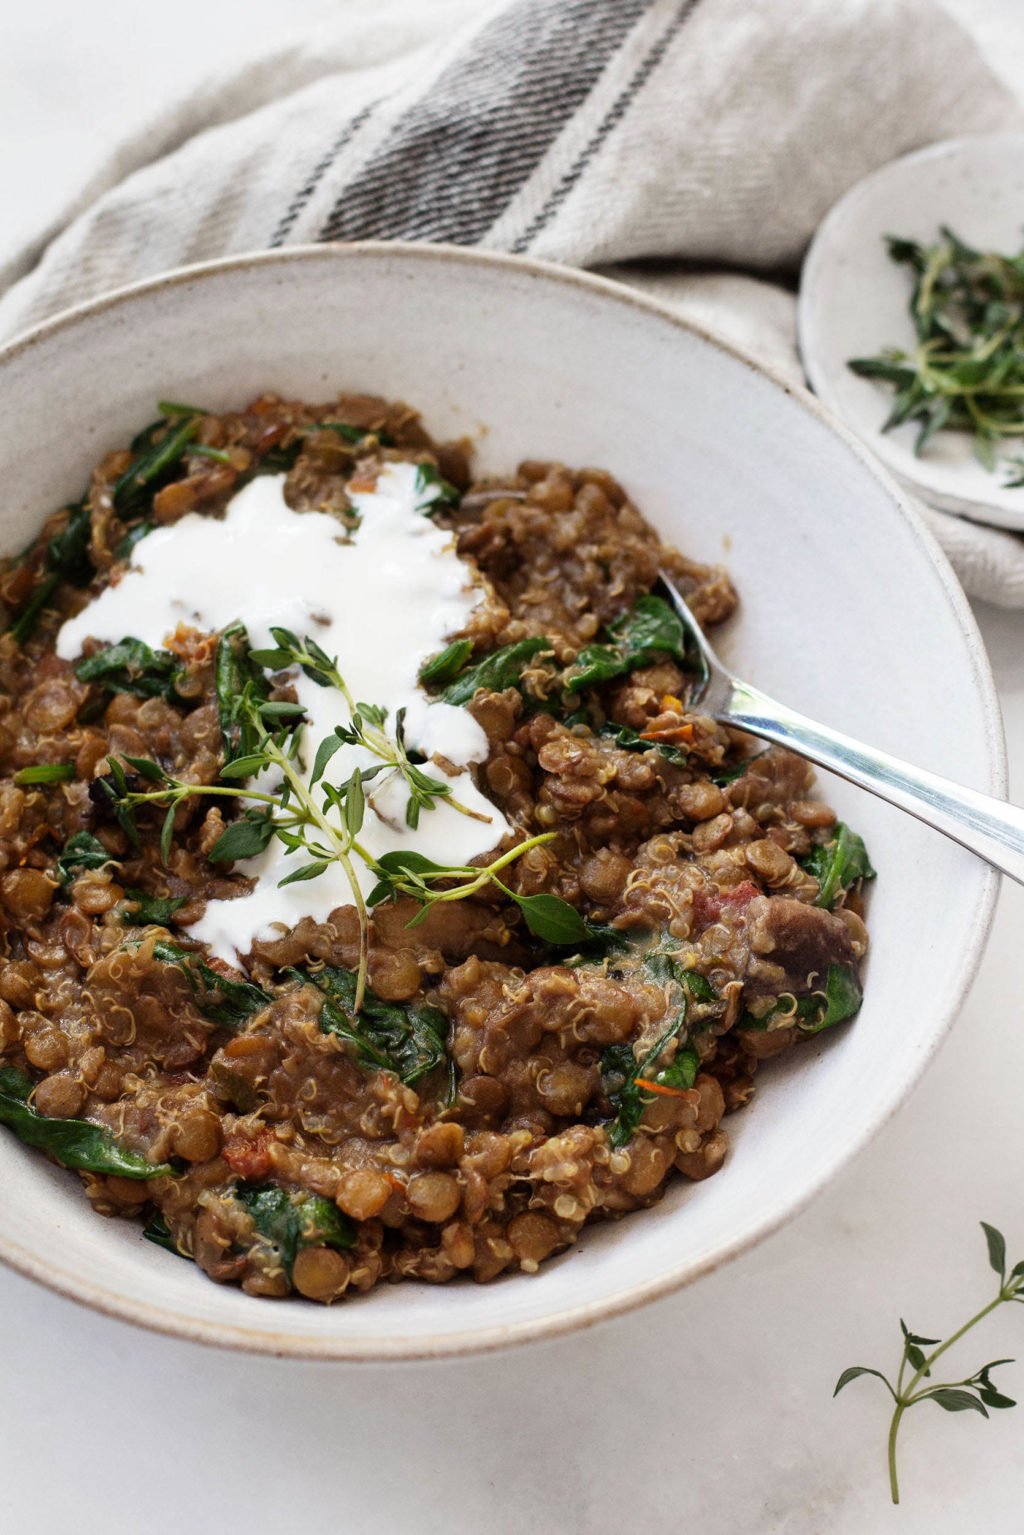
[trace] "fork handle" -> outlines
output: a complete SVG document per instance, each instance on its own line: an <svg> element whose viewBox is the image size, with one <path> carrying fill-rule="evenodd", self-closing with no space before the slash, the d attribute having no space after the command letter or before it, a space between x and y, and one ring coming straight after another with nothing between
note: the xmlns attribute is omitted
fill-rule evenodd
<svg viewBox="0 0 1024 1535"><path fill-rule="evenodd" d="M816 722L778 702L751 685L733 679L727 707L715 715L722 722L788 748L904 810L955 841L1019 883L1024 883L1024 810L911 765L899 759Z"/></svg>

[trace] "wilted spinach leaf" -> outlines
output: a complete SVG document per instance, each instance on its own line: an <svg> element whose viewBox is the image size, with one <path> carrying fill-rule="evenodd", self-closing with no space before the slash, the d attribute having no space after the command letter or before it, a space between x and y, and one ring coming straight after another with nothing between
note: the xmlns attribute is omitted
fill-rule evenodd
<svg viewBox="0 0 1024 1535"><path fill-rule="evenodd" d="M269 687L264 669L251 658L247 631L240 622L225 628L218 641L215 663L215 686L224 752L225 765L253 753L257 743L250 704L253 697L265 700L269 695Z"/></svg>
<svg viewBox="0 0 1024 1535"><path fill-rule="evenodd" d="M461 502L462 494L458 489L442 476L440 472L434 465L422 463L417 466L416 490L423 503L422 509L429 513L442 506L456 508Z"/></svg>
<svg viewBox="0 0 1024 1535"><path fill-rule="evenodd" d="M125 888L125 898L133 903L134 910L122 912L121 921L127 925L137 926L154 925L166 927L176 911L185 904L186 898L160 897L149 895L137 889Z"/></svg>
<svg viewBox="0 0 1024 1535"><path fill-rule="evenodd" d="M170 1175L174 1170L167 1164L151 1164L142 1155L122 1146L108 1129L84 1120L45 1117L31 1108L27 1101L33 1086L29 1078L14 1067L0 1068L0 1123L6 1124L24 1144L46 1151L65 1167L131 1179L141 1180Z"/></svg>
<svg viewBox="0 0 1024 1535"><path fill-rule="evenodd" d="M314 985L325 997L320 1016L320 1029L354 1044L360 1065L367 1069L392 1070L406 1085L414 1085L429 1073L450 1063L447 1050L448 1018L439 1008L421 1003L387 1003L367 987L359 1015L355 1013L356 974L344 968L327 966L317 972L291 968L285 973L301 983Z"/></svg>
<svg viewBox="0 0 1024 1535"><path fill-rule="evenodd" d="M142 1231L143 1238L163 1248L181 1258L187 1259L188 1255L180 1250L174 1237L162 1213L158 1211L154 1213Z"/></svg>
<svg viewBox="0 0 1024 1535"><path fill-rule="evenodd" d="M620 725L613 721L607 721L600 729L599 734L612 739L615 745L624 750L635 752L647 752L656 748L665 759L676 764L685 764L689 755L685 749L667 742L646 740L636 731L628 726Z"/></svg>
<svg viewBox="0 0 1024 1535"><path fill-rule="evenodd" d="M200 414L187 415L176 425L169 425L167 419L161 418L136 435L132 443L133 456L129 465L113 487L114 506L120 518L127 522L146 515L151 509L154 495L170 478L199 427Z"/></svg>
<svg viewBox="0 0 1024 1535"><path fill-rule="evenodd" d="M855 968L832 963L827 973L825 986L795 998L789 993L786 998L780 997L775 1007L759 1019L746 1012L737 1023L737 1028L761 1031L769 1029L773 1023L782 1020L785 1026L792 1025L809 1034L814 1034L850 1018L859 1010L863 995ZM790 1001L796 1002L794 1007L788 1007Z"/></svg>
<svg viewBox="0 0 1024 1535"><path fill-rule="evenodd" d="M667 1045L685 1029L687 1010L684 996L679 1012L641 1062L637 1062L632 1046L627 1042L606 1047L600 1058L602 1085L614 1111L614 1118L604 1126L610 1144L617 1149L626 1145L638 1128L645 1106L651 1101L638 1080L647 1078Z"/></svg>
<svg viewBox="0 0 1024 1535"><path fill-rule="evenodd" d="M225 1028L236 1029L270 1004L273 998L252 982L232 980L223 976L204 961L201 955L164 940L157 940L153 950L154 956L162 962L176 966L186 977L201 1013L211 1021Z"/></svg>
<svg viewBox="0 0 1024 1535"><path fill-rule="evenodd" d="M326 1245L345 1251L355 1246L355 1236L351 1227L335 1206L321 1196L304 1194L293 1195L279 1187L268 1185L239 1185L234 1195L246 1208L256 1229L277 1251L286 1274L290 1278L297 1253L304 1247Z"/></svg>
<svg viewBox="0 0 1024 1535"><path fill-rule="evenodd" d="M584 647L567 673L564 684L569 693L598 686L648 664L659 655L669 655L681 661L685 659L685 636L682 622L666 600L653 594L638 597L632 609L608 626L606 641Z"/></svg>
<svg viewBox="0 0 1024 1535"><path fill-rule="evenodd" d="M454 641L426 662L420 669L419 680L422 685L437 687L451 683L465 668L473 649L473 641L467 638L462 638Z"/></svg>
<svg viewBox="0 0 1024 1535"><path fill-rule="evenodd" d="M182 669L178 657L167 651L155 650L136 638L126 637L118 644L107 646L79 663L74 671L80 681L95 683L111 692L131 694L142 698L161 697L169 701L176 701L175 682Z"/></svg>
<svg viewBox="0 0 1024 1535"><path fill-rule="evenodd" d="M465 669L441 693L442 700L448 704L461 705L469 703L478 689L500 692L508 688L521 689L522 676L528 662L540 653L551 649L550 641L544 637L534 636L490 652L474 665Z"/></svg>
<svg viewBox="0 0 1024 1535"><path fill-rule="evenodd" d="M61 885L66 885L80 874L88 870L98 869L117 861L93 834L84 830L73 834L66 842L56 865L56 872Z"/></svg>
<svg viewBox="0 0 1024 1535"><path fill-rule="evenodd" d="M845 892L860 880L875 877L863 840L844 823L838 822L828 842L815 846L803 862L803 867L817 878L820 889L815 905L831 909Z"/></svg>
<svg viewBox="0 0 1024 1535"><path fill-rule="evenodd" d="M69 516L64 529L51 537L46 548L46 565L49 570L56 573L63 579L80 586L88 585L94 573L94 566L89 552L91 539L91 514L85 498L69 508Z"/></svg>

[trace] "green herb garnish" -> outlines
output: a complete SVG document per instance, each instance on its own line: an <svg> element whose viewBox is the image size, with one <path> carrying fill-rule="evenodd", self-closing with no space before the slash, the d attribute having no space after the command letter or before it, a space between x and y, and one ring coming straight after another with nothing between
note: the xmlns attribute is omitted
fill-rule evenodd
<svg viewBox="0 0 1024 1535"><path fill-rule="evenodd" d="M521 910L531 934L553 945L579 946L599 937L601 930L588 923L574 907L559 897L546 893L522 895L507 886L498 876L510 863L532 848L548 842L554 834L545 833L521 843L485 867L440 865L414 851L395 851L384 855L372 865L379 881L366 900L370 907L404 895L419 901L423 909L407 926L413 927L424 919L430 905L471 897L491 882Z"/></svg>
<svg viewBox="0 0 1024 1535"><path fill-rule="evenodd" d="M170 857L177 809L188 797L201 796L233 798L247 802L239 818L227 826L209 853L212 862L231 862L260 854L276 836L290 852L304 856L280 883L313 880L338 863L346 874L360 926L360 960L355 1011L361 1009L368 964L368 906L407 894L426 908L433 903L468 898L492 882L520 907L533 934L554 943L582 943L592 932L573 907L551 895L519 896L497 877L512 861L552 838L550 831L522 842L484 866L443 866L402 850L376 860L359 841L372 781L383 773L400 776L408 788L407 823L415 828L420 814L443 802L461 813L485 820L453 797L450 784L427 774L405 744L403 711L399 711L391 731L384 709L353 699L336 663L310 638L301 641L290 631L276 626L274 648L248 651L242 629L228 632L217 656L218 696L227 755L219 784L194 784L175 777L149 757L108 758L108 772L92 782L95 800L109 809L137 850L141 845L136 815L147 806L164 810L161 851L165 865ZM279 670L295 665L320 686L340 690L350 710L350 721L317 743L308 783L301 765L303 709L299 704L268 699L265 679L252 668ZM326 773L334 756L344 745L358 746L375 761L332 783ZM370 899L364 900L352 860L365 862L378 879ZM272 791L234 785L230 780L255 778L267 771L279 782Z"/></svg>
<svg viewBox="0 0 1024 1535"><path fill-rule="evenodd" d="M990 1379L991 1370L1014 1361L1007 1359L994 1360L964 1379L936 1382L931 1377L936 1362L985 1317L1007 1302L1024 1302L1024 1260L1007 1272L1005 1239L999 1231L983 1221L990 1266L999 1277L998 1294L944 1341L912 1334L901 1318L900 1325L903 1341L902 1354L895 1385L880 1371L864 1366L849 1367L838 1378L833 1397L854 1379L869 1374L882 1382L894 1401L887 1446L890 1489L893 1503L900 1502L897 1466L897 1441L902 1420L908 1408L929 1400L948 1412L974 1411L987 1418L990 1410L1013 1408L1017 1402L999 1392Z"/></svg>
<svg viewBox="0 0 1024 1535"><path fill-rule="evenodd" d="M894 390L894 402L884 432L911 421L919 426L914 452L921 454L937 430L954 429L971 433L977 458L987 469L995 468L997 446L1006 438L1024 435L1024 252L1014 256L976 251L943 226L940 240L929 246L901 237L886 237L890 259L908 268L914 280L909 310L916 330L916 345L912 352L890 347L873 357L850 359L848 366L858 375L884 383Z"/></svg>
<svg viewBox="0 0 1024 1535"><path fill-rule="evenodd" d="M104 1127L79 1119L50 1118L38 1113L27 1101L33 1089L33 1083L25 1074L12 1067L2 1067L0 1071L0 1123L7 1125L24 1144L47 1152L66 1168L141 1180L170 1175L174 1170L167 1164L151 1164L140 1154L127 1149Z"/></svg>
<svg viewBox="0 0 1024 1535"><path fill-rule="evenodd" d="M76 776L75 765L68 763L33 764L14 773L13 782L20 786L32 786L73 781Z"/></svg>

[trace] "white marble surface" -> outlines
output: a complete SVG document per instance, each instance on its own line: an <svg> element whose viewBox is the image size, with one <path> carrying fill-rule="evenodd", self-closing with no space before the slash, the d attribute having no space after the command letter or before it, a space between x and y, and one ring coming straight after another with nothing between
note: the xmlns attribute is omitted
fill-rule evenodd
<svg viewBox="0 0 1024 1535"><path fill-rule="evenodd" d="M898 1353L898 1314L926 1334L946 1332L987 1296L990 1281L977 1221L983 1217L1006 1230L1014 1258L1024 1255L1024 1210L1020 1197L1024 890L1008 886L979 978L953 1034L925 1081L872 1149L800 1219L718 1275L637 1314L552 1345L452 1364L381 1368L302 1365L213 1352L127 1329L0 1271L0 1529L44 1535L203 1532L233 1524L259 1535L284 1527L423 1535L609 1535L626 1530L700 1531L702 1535L870 1535L896 1529L938 1535L1014 1535L1022 1527L1024 1408L986 1421L921 1408L906 1421L902 1457L905 1505L888 1506L884 1466L885 1405L880 1392L864 1381L831 1403L835 1375L853 1361L889 1367ZM230 56L245 28L281 32L325 11L325 0L265 0L179 0L171 13L145 10L134 0L57 1L16 10L0 7L0 198L5 209L4 244L27 234L102 157L105 144L203 69ZM1015 798L1024 799L1024 616L979 611L1003 700ZM1024 24L1016 0L950 0L951 8L976 27L1008 76L1023 80ZM1004 1311L965 1349L965 1365L1016 1352L1003 1389L1024 1397L1024 1313Z"/></svg>

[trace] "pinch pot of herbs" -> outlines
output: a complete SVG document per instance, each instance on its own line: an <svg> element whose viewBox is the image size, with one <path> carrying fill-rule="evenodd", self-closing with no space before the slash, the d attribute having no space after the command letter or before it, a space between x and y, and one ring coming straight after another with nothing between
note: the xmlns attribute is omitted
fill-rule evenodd
<svg viewBox="0 0 1024 1535"><path fill-rule="evenodd" d="M698 559L727 561L743 605L721 647L739 672L812 715L992 794L1004 788L1003 746L991 679L971 615L944 561L892 481L829 416L751 362L654 303L602 279L476 251L391 245L307 248L231 259L150 282L52 321L0 352L0 539L7 552L23 549L53 507L72 504L97 454L129 439L156 400L198 401L222 409L266 389L311 399L348 387L413 401L436 436L475 438L477 473L498 474L528 456L608 466L660 533ZM995 892L994 876L953 845L859 791L829 779L819 791L863 837L879 876L871 890L863 1007L850 1023L827 1028L760 1077L755 1104L727 1122L732 1150L721 1173L699 1185L675 1181L653 1209L585 1230L577 1247L531 1276L509 1276L492 1285L392 1286L343 1306L266 1305L172 1260L130 1222L98 1222L69 1175L5 1132L0 1141L0 1258L61 1292L136 1323L219 1345L325 1359L413 1359L488 1349L581 1328L709 1274L796 1213L872 1137L907 1094L952 1022L984 946ZM364 997L351 1047L370 1061L383 1054L410 1083L439 1059L436 1021ZM286 1257L310 1239L343 1245L345 1229L254 1186L245 1196ZM240 980L233 990L176 934L160 958L181 967L200 1007L239 1021L261 1003ZM242 685L236 720L238 755L288 751L289 719ZM142 794L166 816L180 787L126 760L108 809L129 819ZM605 1062L622 1133L666 1066ZM356 971L292 977L319 992L322 1026L352 1029ZM173 683L164 661L128 650L96 662L108 680L141 679L158 690ZM319 862L321 801L316 792L285 807L304 862ZM360 710L360 729L381 732L391 771L421 770L420 814L437 792L428 766L401 759L400 731ZM407 861L384 876L437 894L480 876L480 869L439 878ZM467 656L440 653L432 690L466 687ZM550 944L584 945L593 935L562 931L564 911L534 910ZM3 1081L0 1107L31 1136L21 1081ZM243 837L277 836L280 807L255 805ZM63 849L63 879L103 855L85 839ZM606 666L629 637L610 633L580 666ZM57 580L75 580L74 539L54 552ZM126 940L145 911L136 892L125 897ZM362 784L344 788L354 843ZM299 648L321 667L302 633L279 635L279 650ZM68 1157L117 1155L108 1144L69 1148ZM869 352L887 333L874 329L844 356ZM838 979L821 1009L851 1007ZM367 643L387 644L386 614ZM146 484L123 488L144 503Z"/></svg>

